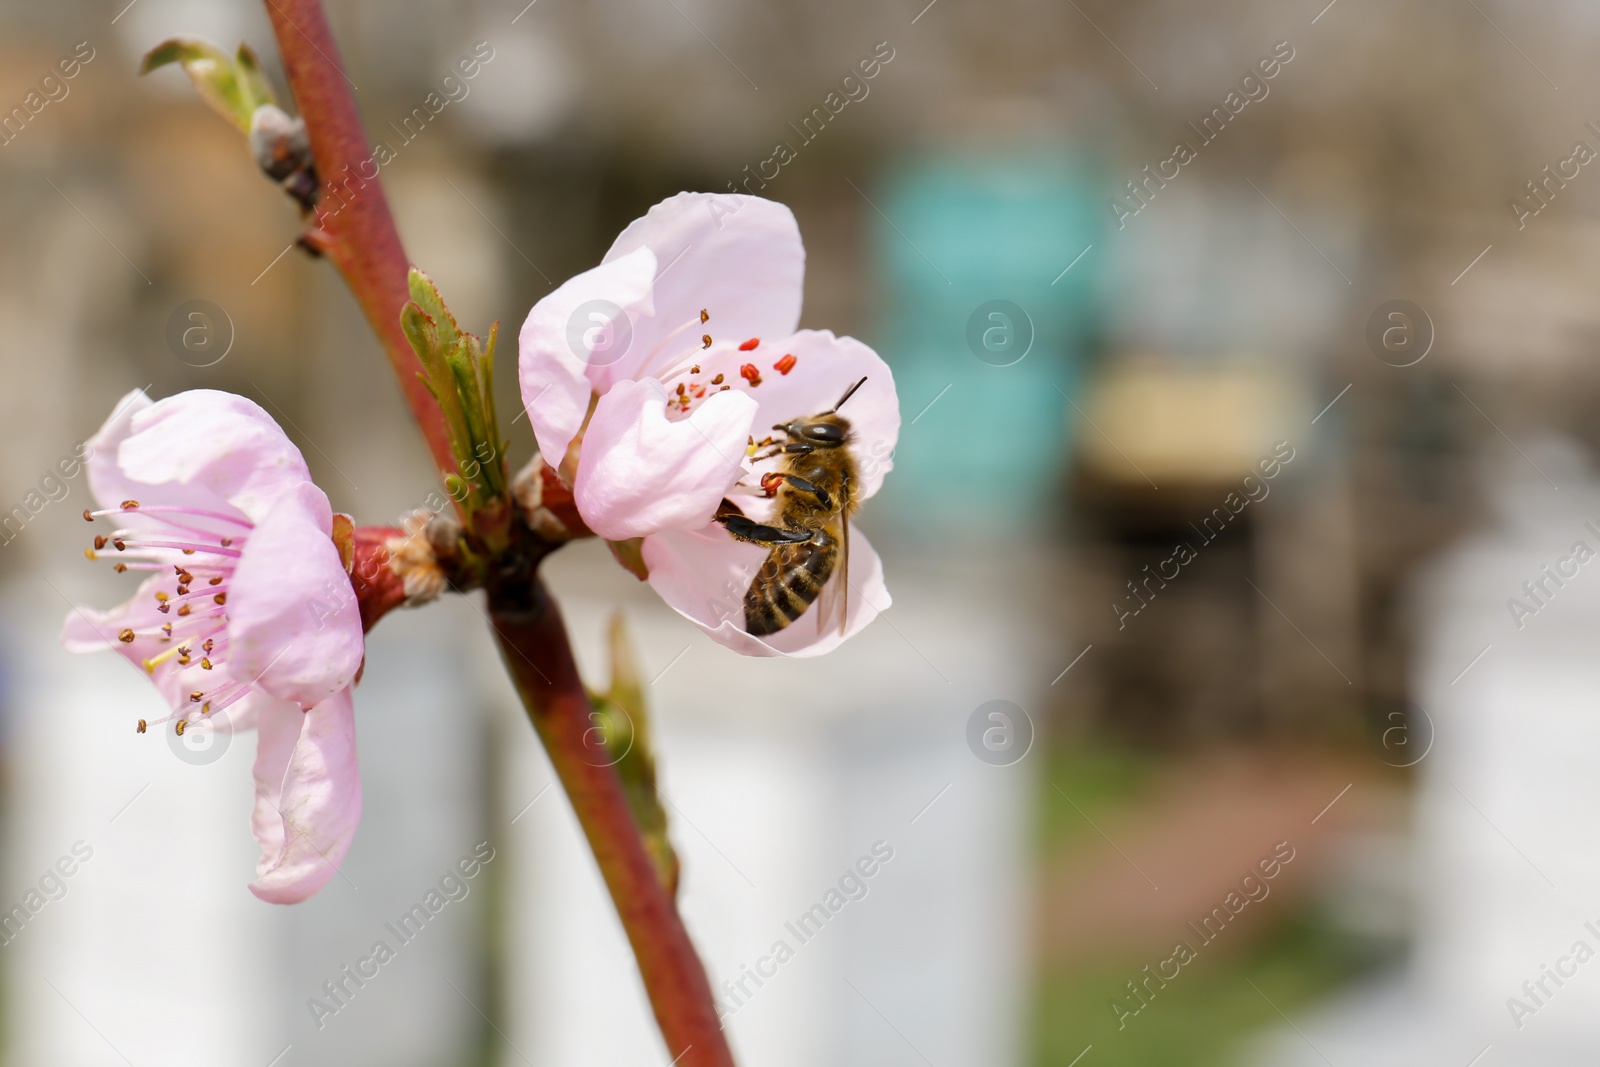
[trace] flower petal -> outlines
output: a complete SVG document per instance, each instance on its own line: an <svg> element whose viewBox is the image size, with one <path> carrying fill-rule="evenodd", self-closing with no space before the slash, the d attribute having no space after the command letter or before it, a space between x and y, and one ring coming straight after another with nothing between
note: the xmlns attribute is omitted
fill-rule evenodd
<svg viewBox="0 0 1600 1067"><path fill-rule="evenodd" d="M711 395L687 417L673 421L667 415L668 393L658 381L621 382L600 399L586 433L574 486L574 500L586 524L605 540L620 541L672 528L696 528L709 521L724 495L745 474L745 450L758 405L738 391Z"/></svg>
<svg viewBox="0 0 1600 1067"><path fill-rule="evenodd" d="M836 625L820 633L822 617L815 604L793 624L763 639L744 631L743 598L769 550L733 539L720 525L713 524L697 531L671 530L646 538L641 549L649 569L648 581L665 602L717 641L743 655L808 657L825 654L859 632L891 604L879 556L857 526L851 525L847 624L842 634ZM822 594L827 597L841 577L837 569Z"/></svg>
<svg viewBox="0 0 1600 1067"><path fill-rule="evenodd" d="M285 701L261 708L255 773L257 796L251 825L263 853L251 891L265 902L289 904L307 899L331 879L348 851L360 818L361 800L351 691L347 687L305 712Z"/></svg>
<svg viewBox="0 0 1600 1067"><path fill-rule="evenodd" d="M801 306L805 256L797 223L788 207L773 201L746 195L683 192L656 205L619 235L604 259L609 264L645 247L652 251L660 268L654 283L654 315L633 321L633 347L641 360L616 368L619 375L632 378L659 376L693 348L701 332L736 344L753 337L788 337L798 325ZM663 344L666 338L705 308L711 317L703 331L696 325L681 345Z"/></svg>
<svg viewBox="0 0 1600 1067"><path fill-rule="evenodd" d="M213 390L189 390L131 412L130 431L116 450L116 462L129 486L142 483L143 491L127 490L129 497L143 501L216 508L218 500L258 521L286 491L310 482L310 474L298 449L264 410L244 397ZM101 497L103 505L115 506L116 501Z"/></svg>
<svg viewBox="0 0 1600 1067"><path fill-rule="evenodd" d="M273 695L309 708L352 684L365 650L358 604L331 535L331 509L324 493L308 481L284 494L251 532L229 586L229 663L233 676L257 684Z"/></svg>
<svg viewBox="0 0 1600 1067"><path fill-rule="evenodd" d="M535 304L519 333L519 382L521 395L542 454L552 466L559 467L573 438L578 434L588 413L591 393L600 391L591 380L628 356L616 347L627 342L631 352L631 321L652 314L651 283L656 271L656 260L646 248L573 277ZM613 305L627 315L626 323L612 323L612 333L606 330L610 315L604 304ZM627 325L626 338L614 331Z"/></svg>
<svg viewBox="0 0 1600 1067"><path fill-rule="evenodd" d="M892 465L901 422L896 388L890 367L868 346L852 337L837 337L829 331L805 331L764 343L751 352L715 349L702 365L702 374L695 379L708 381L719 373L759 403L754 425L762 430L833 409L848 389L863 378L867 379L838 412L850 421L853 437L852 452L857 461L859 477L856 498L859 502L875 495ZM760 376L761 385L752 387L742 380L739 367L753 364ZM756 475L777 469L781 460L775 457L755 467ZM795 357L787 375L775 368L789 356Z"/></svg>
<svg viewBox="0 0 1600 1067"><path fill-rule="evenodd" d="M136 415L152 407L154 402L140 388L123 395L100 429L87 443L91 450L85 464L90 492L101 507L114 507L129 499L139 499L139 492L147 487L128 478L118 465L117 458L120 444L132 434L132 421Z"/></svg>

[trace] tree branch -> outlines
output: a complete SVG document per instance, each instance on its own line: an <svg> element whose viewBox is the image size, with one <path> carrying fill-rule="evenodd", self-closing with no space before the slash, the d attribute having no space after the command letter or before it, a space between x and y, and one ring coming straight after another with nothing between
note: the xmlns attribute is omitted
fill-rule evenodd
<svg viewBox="0 0 1600 1067"><path fill-rule="evenodd" d="M536 576L537 561L560 543L519 522L510 545L488 560L491 617L504 657L530 717L573 804L629 938L660 1028L677 1067L734 1067L702 965L644 843L615 769L594 744L592 709L575 664L560 613ZM383 344L441 472L451 473L455 465L442 414L420 379L421 364L401 328L400 311L409 298L405 257L320 0L265 0L300 114L304 118L321 185L314 245L337 265ZM365 594L363 619L370 622L399 602L395 584L379 577L356 587ZM564 486L538 472L542 493L531 510L560 519L571 498ZM380 530L355 538L358 559L373 554ZM585 532L577 520L559 525L565 538Z"/></svg>
<svg viewBox="0 0 1600 1067"><path fill-rule="evenodd" d="M386 351L439 470L448 474L455 469L442 414L419 377L422 367L400 326L400 311L409 298L407 279L408 262L378 176L378 171L320 0L265 0L297 108L305 121L320 184L316 244L341 272Z"/></svg>
<svg viewBox="0 0 1600 1067"><path fill-rule="evenodd" d="M733 1067L734 1062L719 1023L703 966L634 822L622 784L603 747L597 744L591 705L577 672L558 607L537 579L510 603L491 590L491 612L503 656L530 717L575 808L635 954L661 1031L676 1067Z"/></svg>

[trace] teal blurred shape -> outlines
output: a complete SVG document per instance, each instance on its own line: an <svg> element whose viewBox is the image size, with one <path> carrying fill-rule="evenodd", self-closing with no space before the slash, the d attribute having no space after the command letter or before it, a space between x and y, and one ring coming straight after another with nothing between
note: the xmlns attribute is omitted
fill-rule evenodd
<svg viewBox="0 0 1600 1067"><path fill-rule="evenodd" d="M1019 152L1008 155L921 158L894 171L872 199L879 207L873 239L883 294L882 352L893 368L904 418L893 470L873 515L909 540L975 539L1010 533L1026 536L1055 513L1069 459L1069 396L1075 399L1083 362L1098 330L1096 285L1105 252L1092 168L1067 153Z"/></svg>

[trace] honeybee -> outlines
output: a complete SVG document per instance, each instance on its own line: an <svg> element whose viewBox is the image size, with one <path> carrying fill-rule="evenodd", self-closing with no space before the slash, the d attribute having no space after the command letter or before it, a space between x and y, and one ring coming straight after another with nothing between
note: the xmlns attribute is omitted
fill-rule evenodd
<svg viewBox="0 0 1600 1067"><path fill-rule="evenodd" d="M744 597L745 630L756 637L772 634L796 621L826 590L819 616L819 631L827 628L836 614L841 633L847 623L849 544L849 519L857 509L858 464L852 450L854 439L850 423L836 412L868 380L864 377L849 388L832 409L772 427L786 439L760 459L781 455L780 470L762 476L762 488L776 495L776 510L772 524L756 523L727 500L715 518L737 539L771 548Z"/></svg>

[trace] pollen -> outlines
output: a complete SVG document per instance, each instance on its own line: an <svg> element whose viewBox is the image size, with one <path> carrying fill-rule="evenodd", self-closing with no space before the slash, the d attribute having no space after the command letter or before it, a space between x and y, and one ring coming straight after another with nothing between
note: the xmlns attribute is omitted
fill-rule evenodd
<svg viewBox="0 0 1600 1067"><path fill-rule="evenodd" d="M786 376L795 366L797 362L796 357L792 354L786 354L774 364L774 369L778 370L781 374Z"/></svg>

